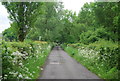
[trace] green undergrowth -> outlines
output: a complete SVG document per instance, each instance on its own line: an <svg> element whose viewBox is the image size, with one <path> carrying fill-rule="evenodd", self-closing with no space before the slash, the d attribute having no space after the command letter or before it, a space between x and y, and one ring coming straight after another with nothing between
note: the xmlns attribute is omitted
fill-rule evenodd
<svg viewBox="0 0 120 81"><path fill-rule="evenodd" d="M90 45L79 44L81 43L71 44L67 44L67 46L63 45L64 50L72 57L75 59L80 63L86 67L94 73L98 75L101 78L106 80L107 81L117 81L119 77L118 76L119 70L118 61L120 53L119 52L119 47L117 43L115 43L108 41L97 41L97 42L89 44Z"/></svg>
<svg viewBox="0 0 120 81"><path fill-rule="evenodd" d="M2 76L3 80L8 79L37 79L40 75L40 73L43 68L42 68L49 53L51 49L51 45L45 42L38 42L40 41L35 42L31 41L32 42L2 42L2 45L0 45L2 48L2 54L1 52L2 58Z"/></svg>

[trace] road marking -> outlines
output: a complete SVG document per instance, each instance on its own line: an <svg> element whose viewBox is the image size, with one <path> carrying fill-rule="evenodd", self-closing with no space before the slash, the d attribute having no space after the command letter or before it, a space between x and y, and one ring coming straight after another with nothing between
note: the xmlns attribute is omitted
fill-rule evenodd
<svg viewBox="0 0 120 81"><path fill-rule="evenodd" d="M58 62L50 62L50 64L61 64Z"/></svg>

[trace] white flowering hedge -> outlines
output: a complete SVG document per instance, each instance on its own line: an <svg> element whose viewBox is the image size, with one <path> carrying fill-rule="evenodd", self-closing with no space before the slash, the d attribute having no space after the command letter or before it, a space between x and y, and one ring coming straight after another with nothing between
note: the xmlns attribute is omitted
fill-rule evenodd
<svg viewBox="0 0 120 81"><path fill-rule="evenodd" d="M119 68L118 61L120 53L119 52L120 50L118 45L116 44L111 44L108 42L106 42L106 44L102 42L102 45L99 41L99 43L95 43L90 45L84 45L79 43L75 44L68 44L67 47L64 46L65 49L68 53L69 54L79 62L85 66L90 70L95 73L102 78L107 79L117 79L118 77Z"/></svg>
<svg viewBox="0 0 120 81"><path fill-rule="evenodd" d="M50 51L51 47L52 46L46 43L36 42L31 43L19 42L3 42L2 45L2 78L5 79L36 79L38 78L40 73L42 69L42 67Z"/></svg>

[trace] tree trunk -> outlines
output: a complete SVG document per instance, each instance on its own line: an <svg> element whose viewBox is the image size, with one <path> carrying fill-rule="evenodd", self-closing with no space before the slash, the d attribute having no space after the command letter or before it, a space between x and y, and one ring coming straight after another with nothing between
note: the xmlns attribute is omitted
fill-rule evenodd
<svg viewBox="0 0 120 81"><path fill-rule="evenodd" d="M18 11L19 17L19 24L18 25L19 29L18 36L18 40L22 42L24 41L25 37L24 32L25 34L24 30L25 32L24 28L25 26L24 22L25 24L24 19L24 3L22 1L19 6L19 13Z"/></svg>

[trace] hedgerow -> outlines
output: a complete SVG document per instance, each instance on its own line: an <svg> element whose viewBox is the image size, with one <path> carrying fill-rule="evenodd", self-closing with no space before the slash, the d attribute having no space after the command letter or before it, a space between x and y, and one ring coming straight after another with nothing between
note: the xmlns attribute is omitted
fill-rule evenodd
<svg viewBox="0 0 120 81"><path fill-rule="evenodd" d="M35 42L2 42L2 54L1 52L2 58L2 78L3 80L8 79L36 79L38 78L46 59L50 51L51 47L52 46L47 43Z"/></svg>
<svg viewBox="0 0 120 81"><path fill-rule="evenodd" d="M117 43L113 43L113 42L101 40L102 41L98 41L94 43L92 43L88 45L84 45L79 43L73 44L68 44L66 48L64 45L64 48L70 55L71 56L77 60L79 62L85 66L90 70L95 73L100 77L104 79L118 79L119 67L118 63L120 52L119 54L120 49Z"/></svg>

